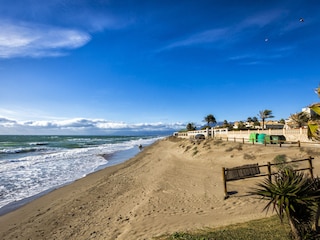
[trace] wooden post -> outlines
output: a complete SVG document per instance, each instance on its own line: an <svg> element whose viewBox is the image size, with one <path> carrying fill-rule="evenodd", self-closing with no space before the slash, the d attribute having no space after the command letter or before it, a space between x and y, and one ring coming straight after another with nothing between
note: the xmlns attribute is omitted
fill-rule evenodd
<svg viewBox="0 0 320 240"><path fill-rule="evenodd" d="M282 147L282 143L280 139L279 146Z"/></svg>
<svg viewBox="0 0 320 240"><path fill-rule="evenodd" d="M301 147L301 143L299 139L298 142L298 147Z"/></svg>
<svg viewBox="0 0 320 240"><path fill-rule="evenodd" d="M222 175L224 186L224 191L225 195L224 199L227 199L229 196L228 197L227 186L225 172L226 170L223 166L222 171Z"/></svg>
<svg viewBox="0 0 320 240"><path fill-rule="evenodd" d="M309 164L309 170L312 180L314 178L313 173L313 169L312 162L313 158L310 156L308 160Z"/></svg>
<svg viewBox="0 0 320 240"><path fill-rule="evenodd" d="M234 142L236 142L236 138L234 136Z"/></svg>
<svg viewBox="0 0 320 240"><path fill-rule="evenodd" d="M244 145L244 137L242 142L243 142Z"/></svg>
<svg viewBox="0 0 320 240"><path fill-rule="evenodd" d="M228 141L228 136L226 139L227 143Z"/></svg>
<svg viewBox="0 0 320 240"><path fill-rule="evenodd" d="M271 164L272 163L268 162L268 167L267 165L268 171L268 177L271 183L272 178L271 180L271 178L272 174L271 176Z"/></svg>

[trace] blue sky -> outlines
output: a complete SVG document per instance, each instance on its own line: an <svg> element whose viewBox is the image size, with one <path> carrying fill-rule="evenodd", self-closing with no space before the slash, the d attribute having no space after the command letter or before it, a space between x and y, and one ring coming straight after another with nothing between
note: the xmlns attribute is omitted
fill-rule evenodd
<svg viewBox="0 0 320 240"><path fill-rule="evenodd" d="M189 121L201 125L206 115L213 114L218 121L235 121L257 116L260 110L271 109L276 119L286 118L319 99L314 92L320 81L320 2L315 0L278 1L274 0L242 0L156 1L140 0L132 1L120 0L48 0L0 1L0 134L110 134L146 131L157 132L184 128Z"/></svg>

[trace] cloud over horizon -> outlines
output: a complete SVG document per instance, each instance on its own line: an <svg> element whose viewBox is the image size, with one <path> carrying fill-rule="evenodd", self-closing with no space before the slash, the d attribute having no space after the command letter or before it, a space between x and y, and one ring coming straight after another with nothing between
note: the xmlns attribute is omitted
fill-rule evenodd
<svg viewBox="0 0 320 240"><path fill-rule="evenodd" d="M136 134L148 134L175 131L184 128L186 124L180 123L175 123L169 124L160 122L154 123L135 123L131 124L123 122L114 122L101 119L93 119L77 118L62 120L58 120L22 121L18 121L6 118L0 118L0 134L33 134L37 135L46 134L56 134L61 135L74 134L78 135L83 134Z"/></svg>

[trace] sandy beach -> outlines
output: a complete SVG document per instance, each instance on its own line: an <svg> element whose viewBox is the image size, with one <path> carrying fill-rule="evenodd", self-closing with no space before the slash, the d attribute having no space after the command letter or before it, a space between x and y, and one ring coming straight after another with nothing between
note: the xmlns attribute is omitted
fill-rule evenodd
<svg viewBox="0 0 320 240"><path fill-rule="evenodd" d="M276 155L285 154L288 160L306 158L311 154L314 158L314 174L319 175L320 171L319 150L315 148L304 148L270 145L266 146L216 141L209 139L196 144L189 140L169 137L143 149L137 156L121 164L104 169L88 176L39 198L16 210L0 217L0 239L99 239L150 239L168 233L173 233L179 231L191 231L208 227L212 228L255 219L266 217L266 213L262 211L266 202L246 194L253 186L264 178L258 178L233 182L228 182L228 190L235 193L225 200L222 176L222 167L234 167L246 164L255 163L264 164L273 160Z"/></svg>

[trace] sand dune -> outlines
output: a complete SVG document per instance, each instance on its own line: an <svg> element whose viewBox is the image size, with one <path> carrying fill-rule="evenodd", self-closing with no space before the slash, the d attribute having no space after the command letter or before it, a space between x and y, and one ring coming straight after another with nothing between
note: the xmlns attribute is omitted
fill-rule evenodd
<svg viewBox="0 0 320 240"><path fill-rule="evenodd" d="M319 149L300 149L296 147L282 147L245 144L207 140L200 143L194 143L189 140L170 137L160 141L146 148L134 158L122 164L99 171L42 197L9 214L0 217L0 239L138 239L149 239L167 233L192 230L208 227L216 227L265 217L266 213L262 212L265 202L252 196L246 194L254 184L263 179L252 179L228 183L228 190L238 192L225 201L222 178L222 167L233 167L251 163L265 164L279 154L285 154L289 160L294 159L305 158L312 154L314 155L315 175L319 174Z"/></svg>

